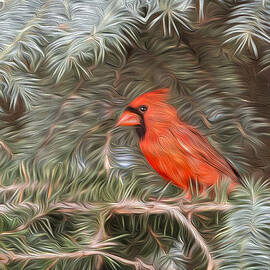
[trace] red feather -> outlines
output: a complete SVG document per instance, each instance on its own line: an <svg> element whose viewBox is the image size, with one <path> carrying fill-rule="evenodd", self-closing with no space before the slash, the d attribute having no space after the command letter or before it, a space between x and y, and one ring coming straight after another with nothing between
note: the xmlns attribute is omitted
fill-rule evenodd
<svg viewBox="0 0 270 270"><path fill-rule="evenodd" d="M140 141L140 147L142 152L151 166L165 179L173 183L184 190L188 190L190 186L190 180L194 180L204 187L210 186L216 184L221 178L226 177L230 179L230 183L229 190L233 189L236 183L238 177L230 164L222 157L202 134L195 128L183 122L178 118L176 109L166 102L169 97L169 89L161 89L144 94L138 97L130 103L127 109L119 119L118 125L134 125L143 128L144 132ZM147 109L141 109L143 105Z"/></svg>

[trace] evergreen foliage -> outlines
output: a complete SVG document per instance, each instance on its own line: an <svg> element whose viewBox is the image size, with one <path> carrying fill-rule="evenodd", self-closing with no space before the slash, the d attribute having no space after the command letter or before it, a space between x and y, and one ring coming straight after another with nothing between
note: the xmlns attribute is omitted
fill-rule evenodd
<svg viewBox="0 0 270 270"><path fill-rule="evenodd" d="M0 269L56 269L80 270L131 269L167 270L172 269L226 269L265 270L270 268L269 224L270 206L270 191L267 179L270 173L269 121L270 117L269 85L270 55L270 3L266 0L25 0L0 0ZM161 87L170 87L172 91L171 103L177 108L180 118L196 127L208 136L211 143L230 161L243 177L243 186L235 191L229 200L222 184L216 198L203 198L195 194L192 202L183 201L181 190L165 182L146 162L138 147L138 139L134 131L115 127L116 120L127 104L141 94Z"/></svg>

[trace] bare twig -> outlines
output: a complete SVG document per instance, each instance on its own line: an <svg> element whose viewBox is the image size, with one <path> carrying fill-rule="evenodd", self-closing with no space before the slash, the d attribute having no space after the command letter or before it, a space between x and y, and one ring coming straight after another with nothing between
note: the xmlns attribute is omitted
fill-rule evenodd
<svg viewBox="0 0 270 270"><path fill-rule="evenodd" d="M98 176L103 175L101 174L105 171L107 176L108 174L109 176L110 171L112 168L110 161L110 144L112 136L111 137L111 132L107 132L106 137L106 142L105 142L103 151L104 167L99 173Z"/></svg>
<svg viewBox="0 0 270 270"><path fill-rule="evenodd" d="M199 111L201 112L199 113L201 117L203 120L203 121L209 130L210 128L211 130L212 125L208 120L206 116L203 112Z"/></svg>
<svg viewBox="0 0 270 270"><path fill-rule="evenodd" d="M100 225L99 229L93 240L91 244L91 246L94 245L98 245L98 244L106 239L106 233L104 227L104 221L102 217L102 215L100 215L99 219ZM98 255L97 258L96 266L96 270L101 270L103 267L103 263L104 261L102 256L100 255Z"/></svg>
<svg viewBox="0 0 270 270"><path fill-rule="evenodd" d="M39 183L35 182L31 182L27 183L21 183L9 185L0 185L0 193L3 192L3 193L6 192L14 191L15 192L19 190L25 189L26 190L32 191L36 191L36 192L42 188L46 188L48 189L48 193L50 192L51 184L46 184L42 182ZM14 182L16 181L15 179Z"/></svg>
<svg viewBox="0 0 270 270"><path fill-rule="evenodd" d="M22 161L22 166L21 164L23 174L25 179L25 182L28 183L29 183L29 178L27 173L23 162Z"/></svg>
<svg viewBox="0 0 270 270"><path fill-rule="evenodd" d="M0 185L0 193L14 191L20 190L26 187L26 184L12 184L14 185L10 185L6 186ZM31 185L31 188L35 189L33 188L35 188L34 185Z"/></svg>
<svg viewBox="0 0 270 270"><path fill-rule="evenodd" d="M237 128L238 128L243 137L247 137L247 135L242 126L241 123L237 122L236 125L237 123Z"/></svg>
<svg viewBox="0 0 270 270"><path fill-rule="evenodd" d="M56 259L45 269L48 270L52 269L52 267L60 260L58 258Z"/></svg>
<svg viewBox="0 0 270 270"><path fill-rule="evenodd" d="M82 203L64 202L52 204L49 205L49 208L56 212L66 213L83 212L96 211L106 209L111 209L112 213L123 214L128 214L132 213L143 214L160 214L164 213L164 209L167 209L168 211L176 209L182 213L196 212L217 211L227 211L232 209L232 205L226 203L222 204L212 203L207 203L184 205L168 204L157 202L142 202L130 200L125 200L125 201L113 203ZM0 204L0 213L6 213L15 208L33 208L38 210L41 207L37 204L28 202L23 202L19 204Z"/></svg>
<svg viewBox="0 0 270 270"><path fill-rule="evenodd" d="M232 209L232 205L231 205L227 203L219 203L221 204L215 203L199 203L201 204L196 204L184 205L185 211L188 212L196 213L198 212L215 211L227 211L231 209Z"/></svg>
<svg viewBox="0 0 270 270"><path fill-rule="evenodd" d="M23 196L25 189L26 185L29 184L29 178L27 173L23 162L22 161L21 168L22 166L22 171L24 176L25 182L25 186L23 186L20 190L20 194L19 201L21 204L23 197Z"/></svg>
<svg viewBox="0 0 270 270"><path fill-rule="evenodd" d="M153 237L159 246L162 250L165 250L165 248L163 244L162 244L158 238L158 236L152 229L150 225L148 225L148 229L150 233Z"/></svg>
<svg viewBox="0 0 270 270"><path fill-rule="evenodd" d="M11 156L13 156L13 154L9 147L2 141L0 141L0 146L3 146L1 147L7 151L5 152L9 152L7 153Z"/></svg>
<svg viewBox="0 0 270 270"><path fill-rule="evenodd" d="M134 266L136 270L137 269L142 269L155 270L153 266L143 263L140 259L130 260L105 252L97 250L81 250L81 251L66 253L54 253L24 254L16 254L12 252L9 252L5 254L0 254L0 261L4 264L6 264L12 261L17 261L38 260L45 259L50 260L67 259L65 258L73 259L90 256L99 255L105 257L107 257L122 263L126 265Z"/></svg>

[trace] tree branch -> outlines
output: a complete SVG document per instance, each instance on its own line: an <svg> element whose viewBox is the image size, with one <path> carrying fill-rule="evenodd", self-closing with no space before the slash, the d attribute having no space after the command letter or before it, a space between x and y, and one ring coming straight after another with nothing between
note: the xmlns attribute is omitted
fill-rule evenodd
<svg viewBox="0 0 270 270"><path fill-rule="evenodd" d="M95 250L81 250L81 251L66 253L51 253L29 254L16 254L12 252L9 252L5 254L0 254L0 260L3 264L7 264L12 261L18 261L39 260L44 259L48 260L53 259L51 260L66 259L66 258L73 259L97 255L105 257L109 257L109 258L127 265L134 266L136 270L137 269L142 269L155 270L153 266L143 263L140 259L136 258L135 259L134 261L123 258L116 255L110 254L106 252Z"/></svg>
<svg viewBox="0 0 270 270"><path fill-rule="evenodd" d="M198 231L193 225L183 214L179 206L168 205L166 204L154 202L150 204L148 203L143 203L135 201L129 201L129 205L125 202L115 204L112 210L114 212L112 213L123 214L163 214L167 214L173 217L185 226L192 235L194 239L203 251L208 261L207 270L211 270L215 269L215 263L212 257L209 249L205 241ZM202 212L203 211L211 209L217 209L211 205L210 207L201 207Z"/></svg>
<svg viewBox="0 0 270 270"><path fill-rule="evenodd" d="M64 202L52 204L49 205L50 208L57 212L64 213L88 212L94 210L94 211L106 209L111 209L112 213L121 214L163 214L166 208L167 211L176 210L186 214L190 212L197 213L197 212L216 211L227 211L233 208L231 204L225 203L218 204L209 202L210 203L205 203L185 205L169 204L158 202L142 202L130 200L125 200L125 201L113 203L82 203ZM7 213L14 208L30 208L39 209L40 206L38 204L27 202L23 202L18 204L0 204L0 213Z"/></svg>
<svg viewBox="0 0 270 270"><path fill-rule="evenodd" d="M81 204L68 202L52 204L49 207L57 212L64 213L70 213L98 211L111 210L108 212L109 217L114 214L122 214L126 215L137 214L144 214L148 215L153 214L166 214L174 218L186 227L202 250L207 258L208 262L207 270L215 269L215 264L207 244L196 228L193 225L186 217L185 214L197 212L214 211L225 211L230 209L233 207L228 204L204 203L191 205L167 204L159 202L144 202L129 200L113 203L103 203ZM14 205L10 207L6 205L0 205L0 213L6 213L14 207L29 207L38 209L39 205L31 203L21 203L18 205ZM73 253L60 255L64 257L69 256L74 257L95 255L106 256L102 253L93 253L93 251L88 251L85 253L90 255L83 255L85 251ZM23 257L26 260L24 255L19 255L12 260L22 260ZM41 253L40 257L45 256L48 260L51 255L42 255ZM33 255L26 255L27 259L31 259ZM56 255L52 258L61 258ZM25 225L21 227L25 230ZM47 213L44 210L44 215Z"/></svg>

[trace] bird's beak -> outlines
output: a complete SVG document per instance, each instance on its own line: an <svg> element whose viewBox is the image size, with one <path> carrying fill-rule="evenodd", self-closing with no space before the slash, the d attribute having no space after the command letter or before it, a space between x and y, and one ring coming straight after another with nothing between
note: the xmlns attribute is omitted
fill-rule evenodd
<svg viewBox="0 0 270 270"><path fill-rule="evenodd" d="M136 114L129 111L125 111L120 117L116 125L117 126L129 126L140 125L140 119L139 115Z"/></svg>

